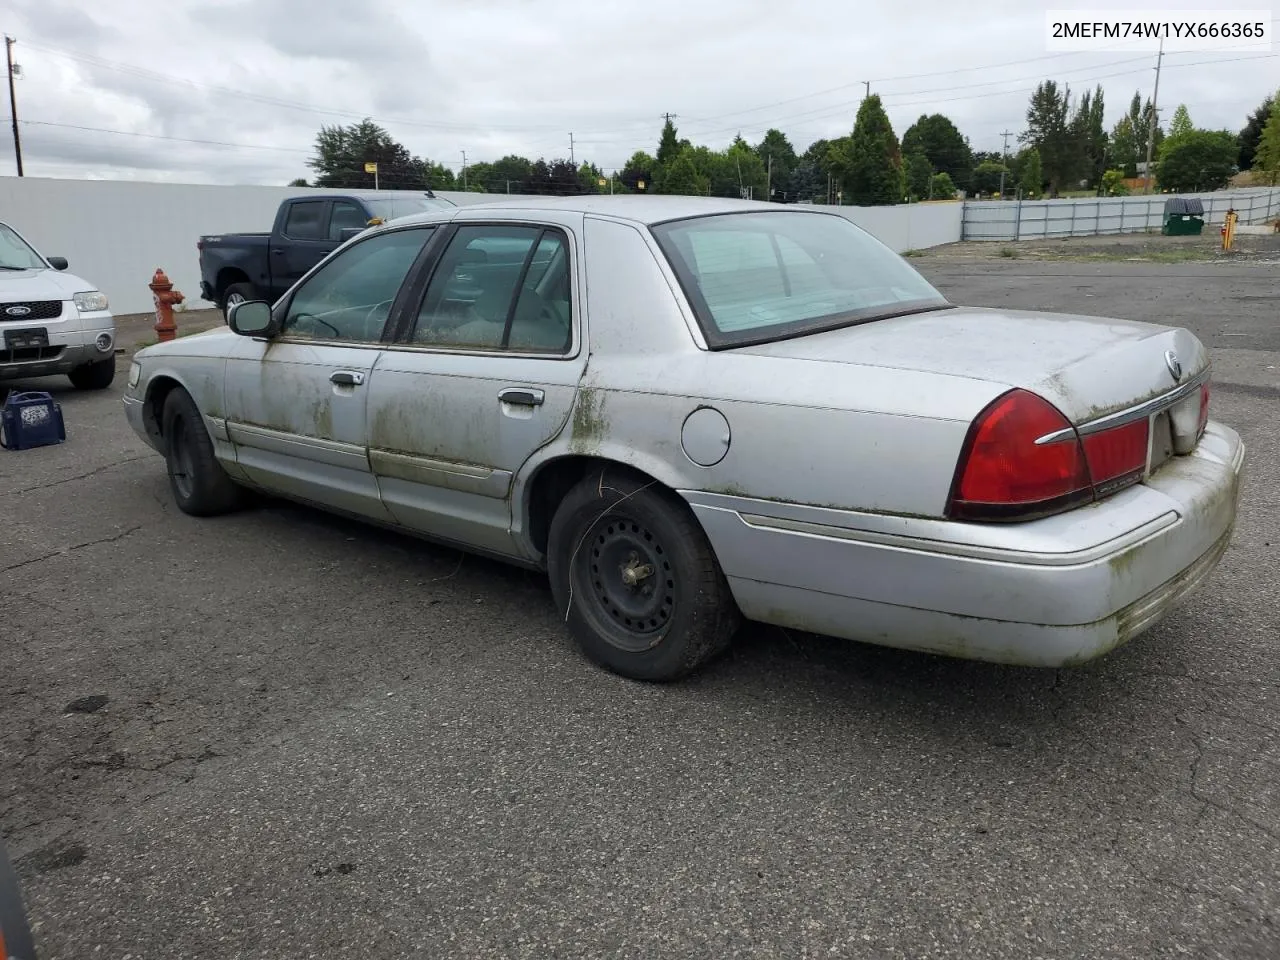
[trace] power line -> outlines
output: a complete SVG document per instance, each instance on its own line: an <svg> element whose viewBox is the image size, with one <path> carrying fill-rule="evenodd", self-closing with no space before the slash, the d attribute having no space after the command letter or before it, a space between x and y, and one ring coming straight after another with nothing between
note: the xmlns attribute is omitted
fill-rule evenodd
<svg viewBox="0 0 1280 960"><path fill-rule="evenodd" d="M300 150L296 148L275 147L267 145L188 138L113 129L56 122L24 119L19 121L22 125L51 127L149 139L196 144L272 151L296 154L309 154L310 150Z"/></svg>

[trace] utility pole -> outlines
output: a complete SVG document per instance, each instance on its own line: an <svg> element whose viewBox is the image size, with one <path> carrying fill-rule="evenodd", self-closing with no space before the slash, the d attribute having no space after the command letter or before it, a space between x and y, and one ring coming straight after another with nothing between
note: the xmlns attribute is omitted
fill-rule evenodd
<svg viewBox="0 0 1280 960"><path fill-rule="evenodd" d="M771 153L768 157L767 176L766 202L771 201L772 194L771 185L771 178L772 158Z"/></svg>
<svg viewBox="0 0 1280 960"><path fill-rule="evenodd" d="M678 114L667 113L662 114L665 122L670 122L677 118Z"/></svg>
<svg viewBox="0 0 1280 960"><path fill-rule="evenodd" d="M1146 153L1146 164L1144 176L1144 194L1150 194L1152 175L1151 169L1154 141L1154 136L1158 119L1158 91L1163 51L1163 37L1159 43L1154 91L1153 93L1151 114L1149 122L1149 132Z"/></svg>
<svg viewBox="0 0 1280 960"><path fill-rule="evenodd" d="M15 68L12 49L17 40L6 34L5 39L9 95L11 107L12 129L17 169L17 175L23 178L24 172L16 101L15 78Z"/></svg>
<svg viewBox="0 0 1280 960"><path fill-rule="evenodd" d="M862 81L865 87L865 91L864 98L869 97L870 93L870 81Z"/></svg>
<svg viewBox="0 0 1280 960"><path fill-rule="evenodd" d="M1003 199L1007 164L1007 155L1008 139L1013 133L1007 130L1000 133L1003 139L1002 156L1002 169L1000 179L1000 198Z"/></svg>
<svg viewBox="0 0 1280 960"><path fill-rule="evenodd" d="M462 167L463 187L465 193L468 189L467 184L467 169L466 152L461 150L462 160Z"/></svg>
<svg viewBox="0 0 1280 960"><path fill-rule="evenodd" d="M571 162L576 168L576 162L574 148L574 136L572 132L569 133L570 149L570 158Z"/></svg>

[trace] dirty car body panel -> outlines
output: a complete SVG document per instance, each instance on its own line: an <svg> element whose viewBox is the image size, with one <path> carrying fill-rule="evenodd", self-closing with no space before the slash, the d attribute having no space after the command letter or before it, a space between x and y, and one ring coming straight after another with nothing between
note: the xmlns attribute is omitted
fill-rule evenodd
<svg viewBox="0 0 1280 960"><path fill-rule="evenodd" d="M223 391L196 384L219 458L232 479L533 566L547 565L540 483L565 464L617 464L680 498L705 534L738 608L749 619L885 645L1007 663L1058 666L1095 658L1145 630L1210 574L1231 539L1245 455L1237 433L1207 418L1209 359L1202 344L1186 330L1111 319L957 307L946 302L903 261L835 213L746 202L669 197L518 198L392 222L345 244L274 306L278 315L356 246L412 227L431 231L396 283L388 279L380 321L351 340L313 329L253 339L225 332L147 349L124 403L137 430L162 451L163 438L147 428L146 397L156 377L185 384L223 362ZM1023 512L965 498L981 453L990 484L1021 488L1010 464L1046 455L1083 481ZM1056 417L1026 451L997 445L1002 424ZM360 373L358 385L331 382L339 370Z"/></svg>

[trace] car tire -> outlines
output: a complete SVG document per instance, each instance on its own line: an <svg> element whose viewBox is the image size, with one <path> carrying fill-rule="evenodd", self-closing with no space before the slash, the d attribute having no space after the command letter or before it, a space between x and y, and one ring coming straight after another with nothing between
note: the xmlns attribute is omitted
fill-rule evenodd
<svg viewBox="0 0 1280 960"><path fill-rule="evenodd" d="M166 397L162 414L162 435L164 439L164 452L171 491L179 509L192 516L208 517L231 512L243 506L247 497L246 491L229 477L216 458L211 438L195 402L185 390L177 387Z"/></svg>
<svg viewBox="0 0 1280 960"><path fill-rule="evenodd" d="M603 466L593 470L564 497L551 522L548 540L548 571L556 607L584 654L595 663L629 679L658 682L680 679L726 649L742 619L705 533L687 506L655 483L622 468Z"/></svg>
<svg viewBox="0 0 1280 960"><path fill-rule="evenodd" d="M115 374L115 358L112 356L105 359L90 363L72 370L67 376L76 389L83 390L100 390L108 388L113 382Z"/></svg>
<svg viewBox="0 0 1280 960"><path fill-rule="evenodd" d="M237 302L244 302L260 299L256 290L251 283L232 283L223 291L221 307L225 321L233 304Z"/></svg>

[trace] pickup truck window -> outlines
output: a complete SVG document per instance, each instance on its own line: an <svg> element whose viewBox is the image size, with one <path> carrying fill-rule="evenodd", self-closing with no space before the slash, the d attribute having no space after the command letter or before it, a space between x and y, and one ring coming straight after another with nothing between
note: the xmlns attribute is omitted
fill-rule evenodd
<svg viewBox="0 0 1280 960"><path fill-rule="evenodd" d="M295 202L290 207L284 228L284 234L291 239L306 240L319 240L322 236L322 223L325 201L309 201Z"/></svg>
<svg viewBox="0 0 1280 960"><path fill-rule="evenodd" d="M328 239L332 241L340 241L342 230L349 228L357 228L364 229L367 225L368 218L362 209L355 204L348 201L338 200L333 203L328 233Z"/></svg>
<svg viewBox="0 0 1280 960"><path fill-rule="evenodd" d="M376 234L348 248L328 261L304 281L290 300L282 327L286 337L373 343L380 339L394 301L413 263L435 228L423 227Z"/></svg>

